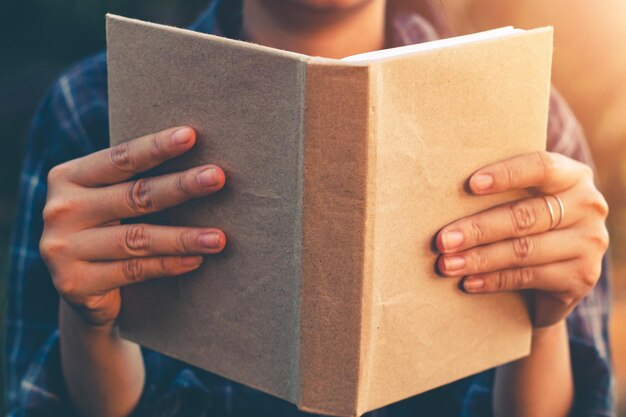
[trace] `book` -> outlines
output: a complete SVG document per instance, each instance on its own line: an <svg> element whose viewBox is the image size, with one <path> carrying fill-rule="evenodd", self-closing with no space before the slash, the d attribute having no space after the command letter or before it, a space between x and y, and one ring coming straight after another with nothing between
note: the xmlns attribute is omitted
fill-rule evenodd
<svg viewBox="0 0 626 417"><path fill-rule="evenodd" d="M189 153L167 163L151 174L172 172L211 162L226 170L226 188L215 194L168 210L149 221L173 225L221 227L229 240L222 254L206 257L201 268L186 276L158 280L122 288L121 335L144 346L296 404L301 410L339 416L356 416L529 354L532 325L524 297L518 293L468 295L458 288L459 279L439 278L434 267L437 255L431 243L438 230L454 220L526 195L521 192L479 197L468 194L464 185L474 170L503 159L546 148L553 32L550 27L527 30L508 28L337 59L315 57L108 14L107 23L110 140L112 145L173 126L189 125L197 129L197 143Z"/></svg>

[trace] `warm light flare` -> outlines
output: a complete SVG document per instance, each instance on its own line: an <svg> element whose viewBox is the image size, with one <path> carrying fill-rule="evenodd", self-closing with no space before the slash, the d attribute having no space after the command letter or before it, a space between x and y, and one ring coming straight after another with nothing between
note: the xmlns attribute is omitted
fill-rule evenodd
<svg viewBox="0 0 626 417"><path fill-rule="evenodd" d="M626 329L626 282L623 278L626 273L626 204L626 3L622 0L604 0L600 2L591 2L587 0L439 0L446 8L446 13L455 30L464 33L507 25L513 25L524 28L548 25L555 26L555 44L553 74L553 83L566 98L583 126L595 159L600 186L611 207L611 214L609 220L614 268L613 280L614 298L611 327L614 361L618 385L619 415L626 415ZM415 0L399 0L408 4Z"/></svg>

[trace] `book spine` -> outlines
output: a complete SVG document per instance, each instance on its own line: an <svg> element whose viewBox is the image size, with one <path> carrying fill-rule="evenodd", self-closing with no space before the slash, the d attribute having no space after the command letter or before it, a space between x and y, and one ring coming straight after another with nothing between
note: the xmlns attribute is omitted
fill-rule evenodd
<svg viewBox="0 0 626 417"><path fill-rule="evenodd" d="M302 273L300 319L300 410L343 416L354 416L357 410L361 369L361 343L363 312L365 234L367 207L367 176L369 129L369 67L322 62L310 60L306 72L303 215Z"/></svg>

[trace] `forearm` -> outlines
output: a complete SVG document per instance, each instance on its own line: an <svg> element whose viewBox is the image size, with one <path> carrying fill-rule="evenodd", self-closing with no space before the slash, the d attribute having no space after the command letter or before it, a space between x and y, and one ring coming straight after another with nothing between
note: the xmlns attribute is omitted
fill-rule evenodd
<svg viewBox="0 0 626 417"><path fill-rule="evenodd" d="M60 339L62 366L64 376L70 397L77 411L82 415L92 417L117 417L127 416L135 407L141 395L145 377L145 371L139 346L121 338L115 326L92 327L87 324L62 300L60 306Z"/></svg>
<svg viewBox="0 0 626 417"><path fill-rule="evenodd" d="M497 368L494 391L494 414L498 417L523 417L527 416L538 417L546 416L553 417L567 417L573 402L574 388L570 360L568 336L566 322L562 320L556 324L549 327L534 330L531 353L528 357Z"/></svg>

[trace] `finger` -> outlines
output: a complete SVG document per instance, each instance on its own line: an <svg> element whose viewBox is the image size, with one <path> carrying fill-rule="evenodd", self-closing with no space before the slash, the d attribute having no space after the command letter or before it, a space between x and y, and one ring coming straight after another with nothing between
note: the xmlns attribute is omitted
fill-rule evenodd
<svg viewBox="0 0 626 417"><path fill-rule="evenodd" d="M196 138L194 130L188 127L181 127L168 129L157 133L148 135L102 150L72 161L66 164L66 173L67 179L77 184L90 187L119 183L159 165L165 161L180 155L188 150L194 145Z"/></svg>
<svg viewBox="0 0 626 417"><path fill-rule="evenodd" d="M84 230L73 235L72 240L73 254L79 259L92 261L115 260L137 257L150 257L168 255L200 255L220 253L226 244L226 237L223 231L215 228L200 228L172 227L143 224L132 224Z"/></svg>
<svg viewBox="0 0 626 417"><path fill-rule="evenodd" d="M511 239L501 241L487 245L475 247L462 252L442 255L437 262L437 268L445 276L454 277L486 273L507 269L548 264L553 262L569 260L580 256L584 251L576 230L567 229Z"/></svg>
<svg viewBox="0 0 626 417"><path fill-rule="evenodd" d="M104 203L97 206L94 213L103 221L127 218L139 216L160 211L166 208L178 205L191 199L210 195L221 189L225 182L225 175L222 169L214 165L207 165L190 169L186 171L155 177L139 179L135 181L114 185L97 190L98 194L94 197L100 201L113 203Z"/></svg>
<svg viewBox="0 0 626 417"><path fill-rule="evenodd" d="M193 271L201 265L203 260L202 256L186 256L182 257L172 256L164 257L136 258L107 262L94 262L90 263L85 274L84 291L91 293L102 293L125 286L132 284L160 278L176 276Z"/></svg>
<svg viewBox="0 0 626 417"><path fill-rule="evenodd" d="M533 197L504 204L458 220L444 227L437 235L435 240L438 250L444 253L456 253L479 245L483 245L506 239L531 235L548 231L550 228L558 225L557 229L564 229L576 223L579 219L578 213L570 213L563 217L559 207L554 197L548 195L547 200L542 197ZM567 192L558 195L565 206L571 207L575 206L576 194ZM552 209L551 213L548 204Z"/></svg>
<svg viewBox="0 0 626 417"><path fill-rule="evenodd" d="M532 188L545 193L554 193L568 189L578 182L583 175L591 175L591 169L582 163L556 153L544 152L537 152L516 157L490 165L479 170L470 177L469 185L472 192L479 195L499 193L508 191Z"/></svg>
<svg viewBox="0 0 626 417"><path fill-rule="evenodd" d="M504 270L475 275L470 275L464 278L462 284L464 290L471 293L487 293L511 291L533 289L548 292L566 292L572 290L573 279L569 279L569 277L575 277L578 273L576 262L572 261L563 261L540 266L524 267Z"/></svg>

